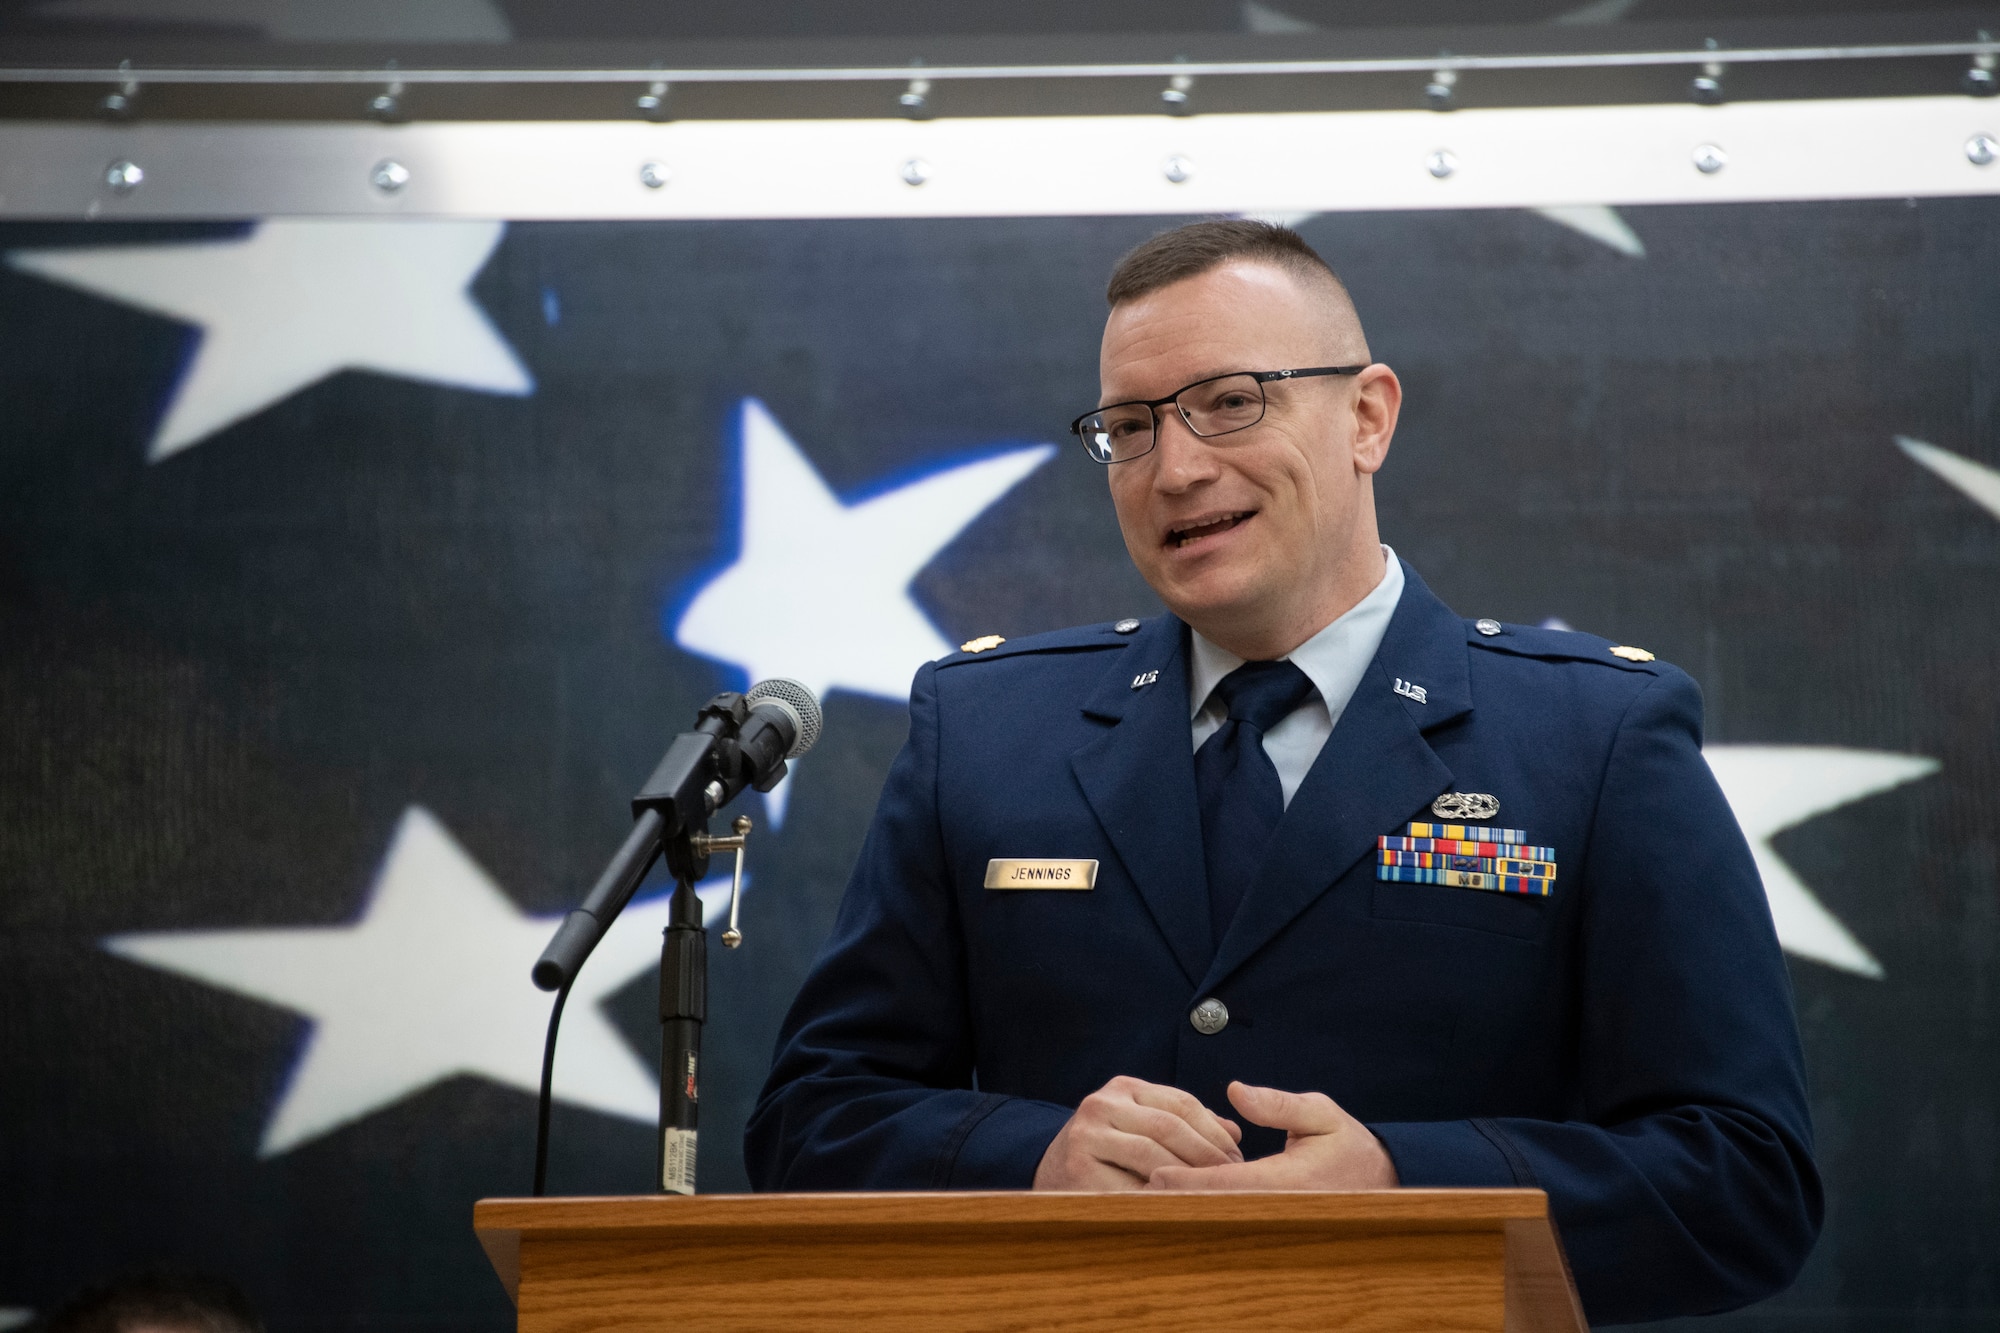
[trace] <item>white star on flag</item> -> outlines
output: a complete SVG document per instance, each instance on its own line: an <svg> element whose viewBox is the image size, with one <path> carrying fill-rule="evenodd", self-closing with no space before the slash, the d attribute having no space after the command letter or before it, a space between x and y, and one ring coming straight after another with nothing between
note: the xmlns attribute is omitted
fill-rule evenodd
<svg viewBox="0 0 2000 1333"><path fill-rule="evenodd" d="M1646 255L1643 242L1614 208L1599 204L1548 206L1532 210L1545 218L1631 257L1642 258Z"/></svg>
<svg viewBox="0 0 2000 1333"><path fill-rule="evenodd" d="M741 405L741 547L736 561L696 592L673 631L679 647L742 667L753 681L775 675L792 676L822 698L836 687L906 701L910 676L921 663L945 654L952 647L910 595L909 585L919 572L974 519L1055 452L1051 444L1018 449L947 468L852 504L842 503L761 402L746 398Z"/></svg>
<svg viewBox="0 0 2000 1333"><path fill-rule="evenodd" d="M1773 848L1770 840L1777 834L1837 808L1931 774L1939 768L1937 761L1924 756L1826 746L1760 745L1710 745L1703 752L1748 841L1761 876L1780 943L1790 953L1877 980L1885 974L1879 962L1821 902Z"/></svg>
<svg viewBox="0 0 2000 1333"><path fill-rule="evenodd" d="M215 241L16 251L6 261L19 270L200 327L200 342L149 445L148 459L156 463L340 370L364 370L513 396L533 392L533 379L472 297L468 288L502 238L504 222L279 219L262 223L247 237Z"/></svg>
<svg viewBox="0 0 2000 1333"><path fill-rule="evenodd" d="M673 628L675 643L689 651L740 667L752 681L780 675L796 679L822 699L835 688L903 701L915 668L952 648L911 595L910 584L921 570L980 514L1056 452L1047 444L1017 449L943 469L851 504L840 500L761 402L745 398L740 411L742 497L740 550L734 562L698 590ZM765 798L771 818L781 820L788 779Z"/></svg>
<svg viewBox="0 0 2000 1333"><path fill-rule="evenodd" d="M1548 220L1607 246L1620 253L1635 258L1646 257L1643 242L1619 213L1610 206L1598 204L1573 204L1539 207L1531 210ZM1312 212L1257 212L1237 215L1247 219L1295 229L1320 214Z"/></svg>
<svg viewBox="0 0 2000 1333"><path fill-rule="evenodd" d="M135 933L109 937L102 946L117 955L305 1014L313 1027L263 1136L259 1155L267 1158L292 1149L456 1075L478 1075L532 1094L538 1092L542 1046L552 997L534 988L528 972L562 918L525 916L428 811L414 805L405 811L359 921L344 925ZM558 1100L646 1123L658 1117L657 1078L602 1013L599 1002L657 964L670 905L662 896L628 905L580 972L565 1009L552 1092ZM727 881L701 890L706 918L726 909Z"/></svg>
<svg viewBox="0 0 2000 1333"><path fill-rule="evenodd" d="M1906 454L1960 491L1995 517L2000 519L2000 471L1929 443L1900 435L1895 437L1896 443Z"/></svg>

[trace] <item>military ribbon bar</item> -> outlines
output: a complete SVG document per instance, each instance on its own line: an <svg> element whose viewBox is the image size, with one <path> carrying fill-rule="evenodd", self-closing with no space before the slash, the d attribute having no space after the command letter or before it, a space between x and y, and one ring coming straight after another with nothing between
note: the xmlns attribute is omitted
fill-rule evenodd
<svg viewBox="0 0 2000 1333"><path fill-rule="evenodd" d="M1558 867L1553 861L1504 857L1477 856L1441 853L1384 850L1377 854L1381 865L1455 870L1547 879L1555 879Z"/></svg>
<svg viewBox="0 0 2000 1333"><path fill-rule="evenodd" d="M1553 847L1492 842L1384 835L1378 838L1378 850L1441 853L1480 857L1509 857L1523 860L1552 862L1556 859Z"/></svg>
<svg viewBox="0 0 2000 1333"><path fill-rule="evenodd" d="M1388 865L1380 865L1377 872L1378 880L1428 884L1532 896L1550 896L1551 881L1545 878L1505 875L1432 868Z"/></svg>
<svg viewBox="0 0 2000 1333"><path fill-rule="evenodd" d="M1411 822L1407 830L1408 836L1491 843L1526 844L1529 835L1523 830L1506 828L1430 822Z"/></svg>

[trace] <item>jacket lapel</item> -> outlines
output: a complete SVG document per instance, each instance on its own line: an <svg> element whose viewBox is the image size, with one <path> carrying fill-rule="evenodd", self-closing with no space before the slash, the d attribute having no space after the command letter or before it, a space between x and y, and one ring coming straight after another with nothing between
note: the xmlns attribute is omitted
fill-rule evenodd
<svg viewBox="0 0 2000 1333"><path fill-rule="evenodd" d="M1072 754L1072 767L1086 797L1191 984L1207 970L1213 953L1193 768L1185 628L1177 618L1167 614L1148 621L1120 654L1083 707L1086 713L1114 724ZM1158 677L1135 688L1134 681L1156 671Z"/></svg>
<svg viewBox="0 0 2000 1333"><path fill-rule="evenodd" d="M1406 586L1378 652L1277 828L1263 869L1245 897L1198 989L1210 991L1272 939L1363 858L1374 855L1377 836L1394 831L1454 784L1452 773L1432 750L1423 733L1471 711L1464 624L1404 565ZM1394 689L1398 678L1424 690L1422 704Z"/></svg>

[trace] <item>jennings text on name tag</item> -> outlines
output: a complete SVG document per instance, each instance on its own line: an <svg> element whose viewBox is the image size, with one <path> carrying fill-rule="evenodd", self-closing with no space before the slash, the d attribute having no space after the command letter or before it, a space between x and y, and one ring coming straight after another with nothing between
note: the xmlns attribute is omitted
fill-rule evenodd
<svg viewBox="0 0 2000 1333"><path fill-rule="evenodd" d="M986 889L1029 890L1087 890L1093 888L1098 865L1094 859L991 859L988 864L984 884Z"/></svg>

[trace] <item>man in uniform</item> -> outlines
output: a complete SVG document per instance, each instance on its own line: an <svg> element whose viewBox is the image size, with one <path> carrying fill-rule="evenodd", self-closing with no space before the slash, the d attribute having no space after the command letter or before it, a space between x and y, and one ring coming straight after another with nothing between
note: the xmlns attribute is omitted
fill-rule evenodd
<svg viewBox="0 0 2000 1333"><path fill-rule="evenodd" d="M1691 679L1642 650L1575 633L1460 619L1379 541L1371 490L1397 421L1402 389L1390 368L1372 361L1348 294L1322 260L1289 229L1246 221L1191 224L1142 244L1114 272L1101 356L1102 405L1074 427L1105 472L1128 552L1171 614L1005 641L980 639L916 673L908 743L894 764L831 937L788 1017L745 1146L759 1189L1352 1189L1403 1186L1523 1186L1547 1190L1589 1318L1615 1322L1734 1308L1787 1286L1815 1241L1823 1212L1788 981L1752 856L1700 753L1701 702Z"/></svg>

